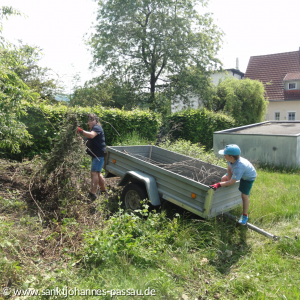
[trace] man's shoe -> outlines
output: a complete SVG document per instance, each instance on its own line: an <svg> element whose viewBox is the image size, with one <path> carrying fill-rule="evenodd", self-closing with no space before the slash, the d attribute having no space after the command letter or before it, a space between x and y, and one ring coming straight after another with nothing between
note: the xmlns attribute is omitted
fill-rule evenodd
<svg viewBox="0 0 300 300"><path fill-rule="evenodd" d="M97 198L96 194L94 194L90 192L89 193L89 197L91 201L95 201Z"/></svg>
<svg viewBox="0 0 300 300"><path fill-rule="evenodd" d="M248 216L242 215L239 220L238 222L242 225L246 225L246 224L248 220Z"/></svg>
<svg viewBox="0 0 300 300"><path fill-rule="evenodd" d="M107 191L108 190L101 191L100 189L100 193L103 195L109 195Z"/></svg>

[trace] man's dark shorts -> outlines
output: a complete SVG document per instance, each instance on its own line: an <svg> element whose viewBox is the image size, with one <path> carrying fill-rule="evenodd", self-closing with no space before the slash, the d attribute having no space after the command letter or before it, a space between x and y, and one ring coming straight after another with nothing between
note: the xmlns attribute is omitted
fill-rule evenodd
<svg viewBox="0 0 300 300"><path fill-rule="evenodd" d="M104 157L93 157L92 160L92 164L91 169L92 173L93 171L97 172L101 172L102 169L104 164Z"/></svg>

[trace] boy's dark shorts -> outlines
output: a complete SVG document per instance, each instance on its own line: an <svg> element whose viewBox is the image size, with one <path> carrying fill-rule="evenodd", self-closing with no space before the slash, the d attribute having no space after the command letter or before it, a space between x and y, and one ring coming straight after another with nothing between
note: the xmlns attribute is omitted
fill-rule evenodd
<svg viewBox="0 0 300 300"><path fill-rule="evenodd" d="M239 190L242 193L246 195L249 195L253 184L255 180L251 181L241 179L240 181Z"/></svg>

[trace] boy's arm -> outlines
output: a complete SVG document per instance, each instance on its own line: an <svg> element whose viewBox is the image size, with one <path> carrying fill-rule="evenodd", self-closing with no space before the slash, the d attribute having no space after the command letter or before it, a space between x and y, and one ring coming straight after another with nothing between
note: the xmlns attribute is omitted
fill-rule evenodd
<svg viewBox="0 0 300 300"><path fill-rule="evenodd" d="M232 175L231 168L232 167L228 166L227 171L227 177L230 179L227 181L221 182L208 186L211 188L215 190L220 187L224 187L233 185L237 180L233 179L232 180Z"/></svg>
<svg viewBox="0 0 300 300"><path fill-rule="evenodd" d="M220 182L220 187L224 187L233 185L237 180L233 179L232 176L233 175L231 169L231 168L232 167L228 166L227 171L227 176L229 179L228 181Z"/></svg>
<svg viewBox="0 0 300 300"><path fill-rule="evenodd" d="M231 167L229 165L227 168L227 176L230 180L232 177Z"/></svg>
<svg viewBox="0 0 300 300"><path fill-rule="evenodd" d="M224 187L233 185L233 184L237 181L231 178L229 181L221 182L220 183L221 187Z"/></svg>

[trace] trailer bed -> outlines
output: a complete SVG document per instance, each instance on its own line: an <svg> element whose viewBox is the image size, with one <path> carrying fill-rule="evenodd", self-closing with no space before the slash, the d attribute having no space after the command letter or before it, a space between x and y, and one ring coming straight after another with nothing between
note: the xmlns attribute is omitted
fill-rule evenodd
<svg viewBox="0 0 300 300"><path fill-rule="evenodd" d="M226 169L221 167L198 160L185 155L180 154L158 147L151 145L143 146L123 146L107 147L107 156L104 167L106 172L106 178L112 175L123 177L130 171L135 171L143 173L153 177L156 183L158 193L160 197L188 210L204 218L211 218L215 216L231 210L236 207L242 205L241 193L238 189L239 181L230 187L220 188L215 191L209 188L208 185L220 181L222 176L226 173Z"/></svg>

